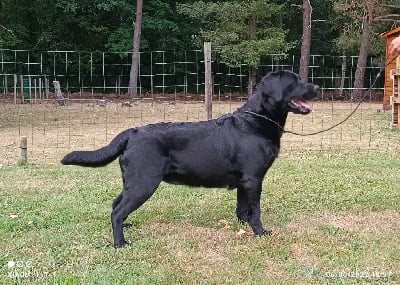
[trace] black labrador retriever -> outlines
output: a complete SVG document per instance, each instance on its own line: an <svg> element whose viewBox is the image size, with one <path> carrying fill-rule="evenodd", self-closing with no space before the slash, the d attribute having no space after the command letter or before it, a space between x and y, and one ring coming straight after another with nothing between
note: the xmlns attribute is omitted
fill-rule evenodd
<svg viewBox="0 0 400 285"><path fill-rule="evenodd" d="M111 217L115 248L127 245L123 232L124 222L130 213L140 207L155 192L161 181L192 186L237 188L237 202L236 215L240 222L247 222L257 236L270 235L271 231L265 230L260 219L260 197L262 189L262 182L267 171L277 156L280 148L280 141L288 112L299 114L309 114L312 108L306 101L316 97L318 86L302 82L297 74L289 71L279 71L266 74L254 94L249 98L248 102L233 113L209 121L176 123L158 123L126 130L116 136L109 145L94 151L74 151L66 155L60 162L65 165L77 165L91 167L104 166L119 157L123 181L123 191L114 201Z"/></svg>

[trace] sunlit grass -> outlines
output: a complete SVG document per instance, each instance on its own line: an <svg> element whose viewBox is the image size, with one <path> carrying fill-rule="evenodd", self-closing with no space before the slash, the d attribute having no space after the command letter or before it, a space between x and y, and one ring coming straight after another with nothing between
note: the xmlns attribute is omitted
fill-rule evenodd
<svg viewBox="0 0 400 285"><path fill-rule="evenodd" d="M218 189L191 188L163 183L151 199L127 219L134 226L126 231L126 237L131 243L131 247L115 250L112 246L110 218L111 202L121 189L119 166L115 163L104 168L92 169L49 165L4 166L0 168L0 284L365 284L400 284L400 201L399 180L400 159L397 155L369 153L313 153L294 155L282 154L270 170L263 185L262 218L266 227L273 230L273 236L266 238L255 238L249 227L240 225L234 214L236 192Z"/></svg>

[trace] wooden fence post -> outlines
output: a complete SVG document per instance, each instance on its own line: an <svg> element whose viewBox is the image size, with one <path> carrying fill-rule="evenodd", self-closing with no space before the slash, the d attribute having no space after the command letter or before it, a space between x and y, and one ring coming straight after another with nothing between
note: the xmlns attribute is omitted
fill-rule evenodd
<svg viewBox="0 0 400 285"><path fill-rule="evenodd" d="M34 85L34 103L37 104L37 81L36 77L33 81Z"/></svg>
<svg viewBox="0 0 400 285"><path fill-rule="evenodd" d="M27 158L27 137L25 136L21 136L20 141L20 146L21 152L20 163L26 163L28 159Z"/></svg>
<svg viewBox="0 0 400 285"><path fill-rule="evenodd" d="M23 80L23 75L20 75L20 81L21 91L20 89L21 93L21 102L23 105L25 101L24 98L24 89L23 91L24 87Z"/></svg>
<svg viewBox="0 0 400 285"><path fill-rule="evenodd" d="M32 87L31 76L29 76L28 79L28 88L29 92L28 90L29 98L29 103L32 103L32 93L31 95L32 91L31 93Z"/></svg>
<svg viewBox="0 0 400 285"><path fill-rule="evenodd" d="M38 80L39 86L39 95L41 105L43 103L42 98L43 100L42 95L42 79L43 78L39 77L39 82Z"/></svg>
<svg viewBox="0 0 400 285"><path fill-rule="evenodd" d="M49 98L49 81L46 75L45 74L44 82L45 86L45 90L46 100L50 99Z"/></svg>
<svg viewBox="0 0 400 285"><path fill-rule="evenodd" d="M205 72L205 104L207 119L208 120L212 119L212 84L211 63L211 42L205 42L204 45L204 52Z"/></svg>
<svg viewBox="0 0 400 285"><path fill-rule="evenodd" d="M18 104L17 103L17 83L18 85L17 80L18 82L17 76L18 75L14 74L14 105Z"/></svg>
<svg viewBox="0 0 400 285"><path fill-rule="evenodd" d="M53 81L53 84L55 89L56 99L59 105L62 106L66 105L65 99L62 94L60 85L59 81Z"/></svg>
<svg viewBox="0 0 400 285"><path fill-rule="evenodd" d="M8 81L7 83L8 79L7 81L8 76L6 74L5 76L5 80L4 84L5 88L5 93L3 94L8 94Z"/></svg>

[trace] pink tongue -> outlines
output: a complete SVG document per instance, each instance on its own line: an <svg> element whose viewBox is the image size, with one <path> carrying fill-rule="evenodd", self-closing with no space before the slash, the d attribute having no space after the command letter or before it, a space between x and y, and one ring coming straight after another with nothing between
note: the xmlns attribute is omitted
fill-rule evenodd
<svg viewBox="0 0 400 285"><path fill-rule="evenodd" d="M294 103L298 105L299 105L308 110L312 111L312 107L305 101L299 100L300 99L296 99L292 101L296 102Z"/></svg>

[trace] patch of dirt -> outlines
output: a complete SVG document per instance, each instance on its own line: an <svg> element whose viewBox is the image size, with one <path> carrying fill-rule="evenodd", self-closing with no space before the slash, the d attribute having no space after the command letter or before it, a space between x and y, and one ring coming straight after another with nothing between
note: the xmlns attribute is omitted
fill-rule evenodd
<svg viewBox="0 0 400 285"><path fill-rule="evenodd" d="M377 234L392 233L400 229L400 212L390 210L382 212L372 212L365 215L358 215L336 216L327 216L327 223L350 232L355 232L365 234Z"/></svg>
<svg viewBox="0 0 400 285"><path fill-rule="evenodd" d="M222 228L208 228L194 225L187 223L178 223L154 222L149 225L151 232L161 240L167 251L169 256L173 257L174 261L171 265L179 268L184 272L200 274L206 278L216 274L221 274L222 267L224 271L234 270L236 261L235 256L239 253L243 253L246 255L251 255L248 251L253 249L257 251L257 240L255 240L253 233L242 229L237 231L232 229L221 222ZM274 260L267 256L262 260L265 264L264 269L265 274L269 276L284 276L285 274L279 268L281 267ZM240 273L236 272L231 277ZM250 243L255 242L255 244Z"/></svg>
<svg viewBox="0 0 400 285"><path fill-rule="evenodd" d="M280 265L274 260L270 258L265 258L264 261L265 263L264 274L269 277L267 278L274 277L279 278L279 280L284 281L289 279L286 272L284 272L281 268L280 270Z"/></svg>
<svg viewBox="0 0 400 285"><path fill-rule="evenodd" d="M221 266L228 266L230 262L229 258L226 254L226 248L230 241L235 238L235 234L232 230L226 229L215 229L196 226L187 223L173 224L161 222L155 222L150 225L151 231L165 243L168 254L177 260L173 264L181 268L182 270L188 272L197 272L205 276L210 276Z"/></svg>
<svg viewBox="0 0 400 285"><path fill-rule="evenodd" d="M319 260L319 258L312 253L310 248L307 248L298 243L294 243L290 245L290 248L291 256L303 265L309 268L312 268L316 266L317 260Z"/></svg>
<svg viewBox="0 0 400 285"><path fill-rule="evenodd" d="M379 234L379 235L388 234L396 232L400 229L400 212L392 210L388 210L380 212L374 212L359 214L338 215L330 212L324 212L318 215L306 216L301 215L287 225L287 231L298 236L315 234L320 231L321 227L328 226L333 226L348 232L355 233L365 236L367 236Z"/></svg>

